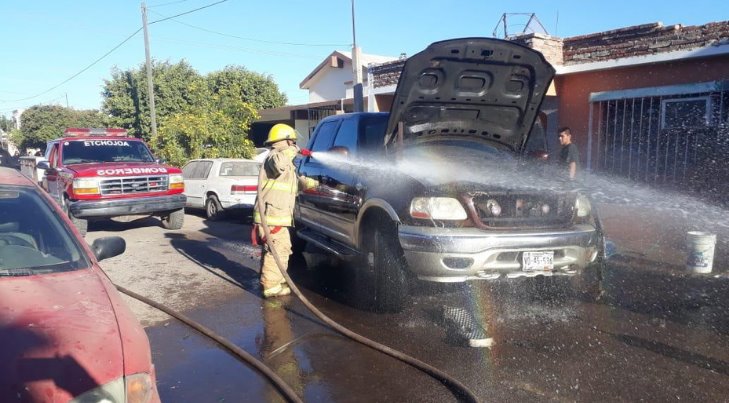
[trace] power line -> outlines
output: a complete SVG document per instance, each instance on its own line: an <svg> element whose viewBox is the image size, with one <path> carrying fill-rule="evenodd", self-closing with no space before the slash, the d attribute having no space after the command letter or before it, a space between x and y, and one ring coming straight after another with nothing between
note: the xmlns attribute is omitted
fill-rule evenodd
<svg viewBox="0 0 729 403"><path fill-rule="evenodd" d="M0 102L18 102L27 100L35 98L43 95L54 90L63 85L67 83L80 75L92 67L105 58L124 44L142 30L141 27L131 34L125 39L103 55L81 70L60 83L42 92L35 95L23 98L11 100L0 100Z"/></svg>
<svg viewBox="0 0 729 403"><path fill-rule="evenodd" d="M256 42L270 44L275 44L297 46L322 47L332 47L349 46L349 44L322 44L302 43L279 41L272 41L246 37L242 37L235 35L223 33L194 25L177 20L174 20L175 16L171 16L157 21L155 22L173 19L173 22L206 32L222 36L243 40ZM164 17L161 13L149 10L155 14Z"/></svg>
<svg viewBox="0 0 729 403"><path fill-rule="evenodd" d="M319 56L312 56L276 51L257 49L243 48L235 46L220 44L215 44L203 42L196 42L161 36L156 36L154 41L181 44L193 47L212 49L221 49L238 51L248 53L281 57L281 56L308 59L319 59Z"/></svg>
<svg viewBox="0 0 729 403"><path fill-rule="evenodd" d="M74 79L98 63L123 45L143 29L143 27L140 27L125 39L103 55L81 70L60 83L42 92L35 95L18 99L8 100L0 100L0 102L6 103L11 102L19 102L35 98L43 95L56 89ZM150 25L159 22L175 17L192 13L227 1L228 0L222 0L217 2L178 14L174 16L167 18L150 22Z"/></svg>
<svg viewBox="0 0 729 403"><path fill-rule="evenodd" d="M196 9L191 10L172 16L150 22L149 25L150 25L170 19L178 17L184 15L188 14L217 5L225 2L229 0L220 0L220 1L203 6Z"/></svg>

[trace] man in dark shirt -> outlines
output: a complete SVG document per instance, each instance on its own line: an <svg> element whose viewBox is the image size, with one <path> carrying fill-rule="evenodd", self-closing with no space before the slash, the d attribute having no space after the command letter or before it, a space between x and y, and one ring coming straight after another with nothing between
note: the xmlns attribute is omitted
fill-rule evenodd
<svg viewBox="0 0 729 403"><path fill-rule="evenodd" d="M558 130L559 140L562 147L560 151L560 161L568 170L569 179L574 180L576 176L579 163L579 151L576 145L572 142L571 135L571 131L569 127L563 127Z"/></svg>

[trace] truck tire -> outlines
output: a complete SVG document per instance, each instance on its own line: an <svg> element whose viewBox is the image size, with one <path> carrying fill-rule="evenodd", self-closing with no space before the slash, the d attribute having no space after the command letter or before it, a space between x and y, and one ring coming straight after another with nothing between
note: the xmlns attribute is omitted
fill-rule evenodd
<svg viewBox="0 0 729 403"><path fill-rule="evenodd" d="M223 217L223 210L219 200L216 195L211 194L206 198L205 206L206 218L212 221L215 221Z"/></svg>
<svg viewBox="0 0 729 403"><path fill-rule="evenodd" d="M178 230L182 228L184 223L185 214L183 209L176 210L166 216L161 217L162 226L166 229L174 230Z"/></svg>
<svg viewBox="0 0 729 403"><path fill-rule="evenodd" d="M409 298L409 287L405 259L397 238L391 230L380 227L375 229L366 245L365 258L365 264L371 276L372 287L362 287L371 290L371 300L373 308L379 312L398 312L402 310Z"/></svg>
<svg viewBox="0 0 729 403"><path fill-rule="evenodd" d="M63 202L62 208L83 238L86 234L88 229L88 220L84 219L77 218L72 215L69 209L69 202L68 198L64 197Z"/></svg>

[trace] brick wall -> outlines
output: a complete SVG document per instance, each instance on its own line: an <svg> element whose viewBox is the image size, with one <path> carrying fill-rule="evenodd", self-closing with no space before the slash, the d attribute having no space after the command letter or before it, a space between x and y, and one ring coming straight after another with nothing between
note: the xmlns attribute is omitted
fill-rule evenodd
<svg viewBox="0 0 729 403"><path fill-rule="evenodd" d="M531 34L517 36L511 40L518 43L519 43L542 53L548 62L554 65L559 65L563 64L563 40L560 38L537 33L530 33Z"/></svg>
<svg viewBox="0 0 729 403"><path fill-rule="evenodd" d="M724 21L697 26L689 26L673 25L665 26L660 23L645 24L564 39L564 65L570 65L592 62L618 59L627 57L642 56L674 51L705 47L720 44L729 44L729 21Z"/></svg>

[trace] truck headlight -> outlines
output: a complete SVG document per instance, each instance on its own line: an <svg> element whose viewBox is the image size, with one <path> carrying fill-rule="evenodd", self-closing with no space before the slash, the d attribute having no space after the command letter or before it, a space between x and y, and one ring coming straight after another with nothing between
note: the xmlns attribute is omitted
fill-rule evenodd
<svg viewBox="0 0 729 403"><path fill-rule="evenodd" d="M577 217L581 217L582 218L590 216L591 212L591 204L588 198L584 195L577 195L575 202L575 208L577 213Z"/></svg>
<svg viewBox="0 0 729 403"><path fill-rule="evenodd" d="M179 189L184 190L184 180L182 175L180 174L173 174L169 175L169 189Z"/></svg>
<svg viewBox="0 0 729 403"><path fill-rule="evenodd" d="M72 185L74 194L83 195L91 195L100 194L99 184L98 179L94 178L81 178L77 179L74 179Z"/></svg>
<svg viewBox="0 0 729 403"><path fill-rule="evenodd" d="M418 197L411 200L410 214L413 218L422 219L445 220L465 220L467 216L466 212L461 204L457 199L444 197Z"/></svg>
<svg viewBox="0 0 729 403"><path fill-rule="evenodd" d="M117 403L115 402L140 403L150 402L154 395L155 387L149 374L145 373L139 373L125 377L119 378L104 385L99 386L82 394L71 400L71 403L102 402Z"/></svg>

